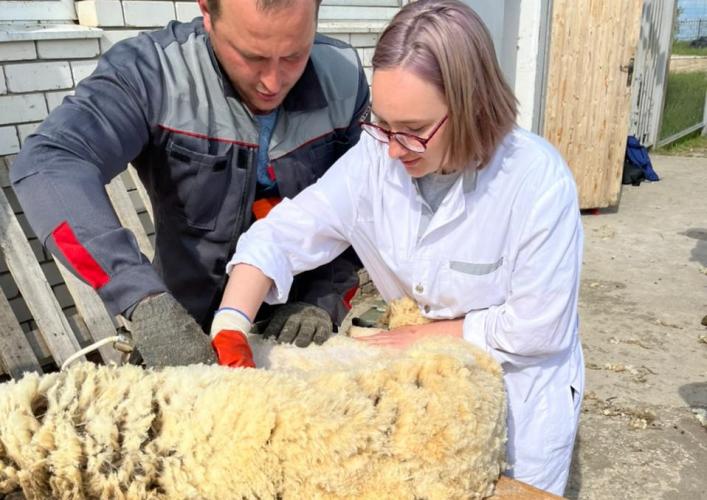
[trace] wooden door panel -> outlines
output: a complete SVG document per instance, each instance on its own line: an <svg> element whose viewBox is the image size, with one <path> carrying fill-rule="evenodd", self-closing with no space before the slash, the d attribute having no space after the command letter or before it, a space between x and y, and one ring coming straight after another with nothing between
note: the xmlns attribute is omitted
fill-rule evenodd
<svg viewBox="0 0 707 500"><path fill-rule="evenodd" d="M544 136L560 150L573 172L579 189L580 204L581 208L599 208L618 204L627 133L631 90L626 67L634 55L639 33L642 0L554 0L553 9L544 124Z"/></svg>

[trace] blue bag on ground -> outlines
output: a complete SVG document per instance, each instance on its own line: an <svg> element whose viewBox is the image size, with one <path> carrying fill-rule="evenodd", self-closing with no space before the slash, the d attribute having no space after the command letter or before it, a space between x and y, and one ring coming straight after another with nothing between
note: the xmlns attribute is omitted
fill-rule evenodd
<svg viewBox="0 0 707 500"><path fill-rule="evenodd" d="M640 185L643 180L654 181L660 180L658 175L653 168L647 149L639 141L635 136L628 136L626 150L623 175L622 184Z"/></svg>

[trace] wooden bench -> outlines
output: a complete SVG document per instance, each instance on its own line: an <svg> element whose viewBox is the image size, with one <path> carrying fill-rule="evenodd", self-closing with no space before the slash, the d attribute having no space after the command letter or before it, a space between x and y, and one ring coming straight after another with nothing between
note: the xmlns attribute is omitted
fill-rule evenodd
<svg viewBox="0 0 707 500"><path fill-rule="evenodd" d="M82 347L116 335L122 325L122 320L109 314L96 292L77 278L56 260L56 264L76 307L77 315L67 316L60 305L37 259L4 191L0 189L0 252L37 326L36 330L26 333L22 329L4 293L0 289L0 375L5 374L16 379L26 372L42 372L42 367L52 362L58 367ZM154 255L153 247L125 184L133 185L151 220L152 214L149 198L132 167L111 182L106 188L117 215L122 224L134 233L142 251L149 259ZM99 348L98 355L103 362L118 362L121 354L110 345ZM12 156L0 161L0 185L9 186L9 170Z"/></svg>

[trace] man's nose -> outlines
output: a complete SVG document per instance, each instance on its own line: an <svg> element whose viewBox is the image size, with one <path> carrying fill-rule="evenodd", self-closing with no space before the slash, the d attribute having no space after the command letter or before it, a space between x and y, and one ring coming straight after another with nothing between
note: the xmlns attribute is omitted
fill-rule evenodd
<svg viewBox="0 0 707 500"><path fill-rule="evenodd" d="M279 93L282 87L282 81L279 62L271 62L261 74L260 81L262 87L264 87L264 91L271 94Z"/></svg>

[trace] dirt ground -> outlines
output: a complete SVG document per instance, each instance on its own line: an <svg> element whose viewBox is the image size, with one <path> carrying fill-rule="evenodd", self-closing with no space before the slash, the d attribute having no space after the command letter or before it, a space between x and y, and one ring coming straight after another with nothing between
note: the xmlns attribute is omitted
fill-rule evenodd
<svg viewBox="0 0 707 500"><path fill-rule="evenodd" d="M707 71L707 56L677 56L673 55L670 60L670 71L674 73L694 72L701 71Z"/></svg>
<svg viewBox="0 0 707 500"><path fill-rule="evenodd" d="M584 216L585 251L580 304L581 334L587 368L585 401L571 478L566 497L582 499L707 499L707 328L700 324L707 311L707 158L654 157L653 163L662 180L656 183L643 183L640 187L624 186L619 209Z"/></svg>
<svg viewBox="0 0 707 500"><path fill-rule="evenodd" d="M593 500L624 499L707 500L707 327L700 325L707 312L707 158L652 156L655 169L663 179L659 182L623 187L619 209L602 210L597 215L584 215L585 249L580 298L581 336L587 368L585 398L570 480L565 496L571 499ZM375 300L370 296L354 308L355 315L365 310Z"/></svg>

